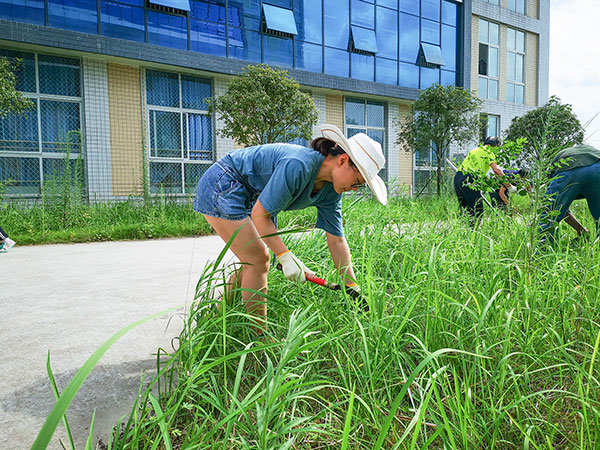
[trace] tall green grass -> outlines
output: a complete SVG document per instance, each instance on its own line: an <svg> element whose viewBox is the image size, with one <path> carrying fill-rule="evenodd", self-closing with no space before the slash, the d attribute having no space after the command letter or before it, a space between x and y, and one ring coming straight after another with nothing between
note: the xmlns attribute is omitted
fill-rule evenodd
<svg viewBox="0 0 600 450"><path fill-rule="evenodd" d="M597 242L576 240L567 230L554 248L529 249L527 221L504 215L505 224L490 213L474 232L460 216L455 198L426 199L392 201L387 209L371 201L346 202L345 226L359 282L370 304L370 312L364 314L347 295L308 284L295 286L274 270L270 275L269 305L270 337L255 337L239 296L219 304L216 291L226 277L224 271L209 266L202 276L176 352L159 352L156 377L141 384L139 400L125 419L104 442L104 448L115 449L484 449L596 449L600 447L600 372L598 362L600 342L600 259ZM308 266L332 281L339 281L321 232L284 236L293 250Z"/></svg>

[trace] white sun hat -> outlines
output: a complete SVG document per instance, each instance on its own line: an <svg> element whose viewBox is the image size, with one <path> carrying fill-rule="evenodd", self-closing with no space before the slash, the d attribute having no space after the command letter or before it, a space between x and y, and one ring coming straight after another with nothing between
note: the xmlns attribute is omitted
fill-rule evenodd
<svg viewBox="0 0 600 450"><path fill-rule="evenodd" d="M385 183L377 174L385 166L385 158L380 144L364 133L359 133L347 139L341 131L335 125L325 124L318 127L319 137L323 137L335 142L341 146L356 166L371 190L379 202L386 206L387 202L387 189Z"/></svg>

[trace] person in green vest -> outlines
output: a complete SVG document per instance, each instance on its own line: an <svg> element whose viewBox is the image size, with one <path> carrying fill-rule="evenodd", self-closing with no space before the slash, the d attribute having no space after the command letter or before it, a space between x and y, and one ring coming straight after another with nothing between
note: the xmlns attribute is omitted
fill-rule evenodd
<svg viewBox="0 0 600 450"><path fill-rule="evenodd" d="M553 243L556 227L562 219L575 230L579 236L586 235L590 232L579 222L569 209L572 202L577 199L586 198L590 212L595 220L597 229L600 217L600 150L590 146L578 145L558 152L551 162L552 171L550 175L551 179L550 183L545 194L546 207L541 216L539 226L542 242L548 241Z"/></svg>
<svg viewBox="0 0 600 450"><path fill-rule="evenodd" d="M458 170L454 178L454 186L461 208L465 210L470 216L471 227L475 225L475 221L483 215L483 197L481 192L470 185L477 179L485 175L490 168L496 176L503 179L504 173L497 163L495 153L502 144L502 142L496 135L485 139L484 144L470 151ZM503 184L510 193L517 189L509 183Z"/></svg>

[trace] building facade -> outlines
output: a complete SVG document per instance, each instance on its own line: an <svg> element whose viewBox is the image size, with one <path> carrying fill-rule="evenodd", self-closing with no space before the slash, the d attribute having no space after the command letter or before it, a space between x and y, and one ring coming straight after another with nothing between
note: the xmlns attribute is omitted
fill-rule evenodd
<svg viewBox="0 0 600 450"><path fill-rule="evenodd" d="M392 186L412 193L432 161L425 151L416 156L395 144L396 120L406 113L419 91L435 83L450 83L478 90L484 101L488 133L497 134L516 116L546 101L548 86L548 46L549 0L501 0L495 4L477 0L34 0L0 0L0 55L19 62L18 87L36 106L25 116L10 115L0 121L0 181L9 181L4 195L29 198L39 197L43 186L67 169L79 176L90 200L121 199L142 194L192 195L199 177L210 164L237 147L234 142L217 135L222 123L207 111L206 99L225 92L232 77L248 64L263 63L284 68L311 95L319 111L319 123L333 123L350 135L363 131L382 144L388 161L385 177Z"/></svg>

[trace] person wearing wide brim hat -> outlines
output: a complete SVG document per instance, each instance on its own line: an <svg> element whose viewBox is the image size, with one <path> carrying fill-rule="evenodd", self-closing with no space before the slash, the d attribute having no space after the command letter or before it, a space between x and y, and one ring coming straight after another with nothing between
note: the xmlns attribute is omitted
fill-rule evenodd
<svg viewBox="0 0 600 450"><path fill-rule="evenodd" d="M347 139L339 129L332 125L321 125L310 147L281 143L259 145L234 151L212 165L199 180L193 209L201 213L226 243L235 235L230 248L240 261L241 269L231 277L229 287L239 286L248 312L254 317L257 330L266 329L267 308L264 299L267 289L267 277L269 266L269 249L276 255L286 277L293 282L306 282L306 274L314 274L302 261L289 250L277 233L275 218L280 211L301 209L311 206L317 207L316 227L325 231L331 256L347 288L360 293L352 266L350 250L344 235L341 210L343 192L355 191L366 184L384 206L387 202L387 188L377 173L385 166L385 158L380 144L362 132Z"/></svg>

